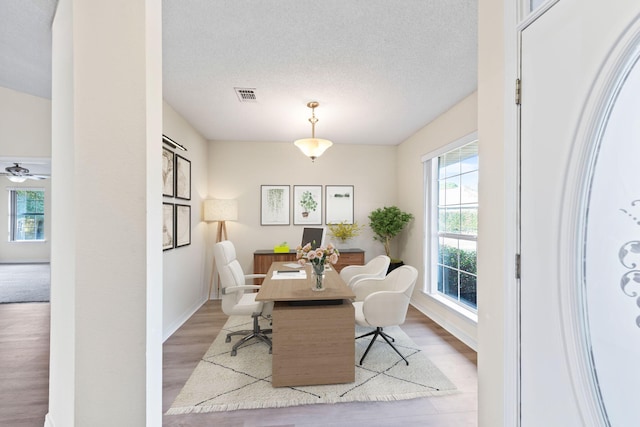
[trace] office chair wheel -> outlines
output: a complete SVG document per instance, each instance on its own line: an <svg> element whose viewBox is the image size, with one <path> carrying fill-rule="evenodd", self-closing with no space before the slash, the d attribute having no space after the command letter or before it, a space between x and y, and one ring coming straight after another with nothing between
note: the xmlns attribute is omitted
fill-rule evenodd
<svg viewBox="0 0 640 427"><path fill-rule="evenodd" d="M231 341L231 337L229 336L227 336L225 340L226 343L229 343Z"/></svg>
<svg viewBox="0 0 640 427"><path fill-rule="evenodd" d="M237 351L235 349L231 351L231 356L235 356L237 355Z"/></svg>

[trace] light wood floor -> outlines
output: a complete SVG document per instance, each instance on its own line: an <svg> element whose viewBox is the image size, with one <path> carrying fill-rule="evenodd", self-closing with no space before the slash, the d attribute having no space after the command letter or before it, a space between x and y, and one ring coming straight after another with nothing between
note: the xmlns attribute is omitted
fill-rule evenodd
<svg viewBox="0 0 640 427"><path fill-rule="evenodd" d="M264 426L279 427L302 426L397 426L471 427L477 425L477 384L476 353L412 307L410 307L406 321L402 328L427 355L456 385L460 392L453 395L392 402L373 402L324 405L310 405L273 409L244 410L205 414L164 415L163 426L195 426L199 427L218 426ZM164 344L163 412L168 409L204 353L228 318L221 311L219 301L211 301L204 306L170 338Z"/></svg>
<svg viewBox="0 0 640 427"><path fill-rule="evenodd" d="M288 408L233 411L220 413L164 416L163 426L267 426L278 427L301 426L410 426L465 427L477 426L477 388L476 353L461 343L416 310L410 307L403 329L426 353L431 360L455 383L460 392L454 395L394 402L375 402L326 405L310 405ZM49 303L29 303L25 304L0 304L0 426L23 427L42 427L48 408L49 317L50 307ZM226 317L221 311L219 301L211 301L206 304L164 344L163 412L168 409L196 365L226 321Z"/></svg>
<svg viewBox="0 0 640 427"><path fill-rule="evenodd" d="M50 303L21 303L19 304L0 304L0 426L23 427L42 427L48 408L49 352L49 335Z"/></svg>

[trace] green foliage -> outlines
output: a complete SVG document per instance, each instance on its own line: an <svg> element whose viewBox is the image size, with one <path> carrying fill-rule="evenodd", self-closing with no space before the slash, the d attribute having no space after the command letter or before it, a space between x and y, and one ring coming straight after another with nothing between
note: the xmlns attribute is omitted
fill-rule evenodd
<svg viewBox="0 0 640 427"><path fill-rule="evenodd" d="M387 257L390 256L390 243L393 238L400 233L409 222L413 219L413 215L402 211L397 206L386 207L376 209L369 214L370 226L374 233L374 239L383 243Z"/></svg>
<svg viewBox="0 0 640 427"><path fill-rule="evenodd" d="M301 197L300 204L303 208L304 208L306 212L315 211L316 207L317 207L317 203L314 199L312 193L309 191L304 191Z"/></svg>
<svg viewBox="0 0 640 427"><path fill-rule="evenodd" d="M457 233L477 235L478 225L478 220L477 209L465 209L461 210L441 210L439 213L439 230L451 233Z"/></svg>
<svg viewBox="0 0 640 427"><path fill-rule="evenodd" d="M438 290L458 300L458 286L459 288L459 300L475 308L477 307L476 295L477 283L477 252L474 250L464 250L448 246L440 246L440 262L445 267L439 267L438 282Z"/></svg>

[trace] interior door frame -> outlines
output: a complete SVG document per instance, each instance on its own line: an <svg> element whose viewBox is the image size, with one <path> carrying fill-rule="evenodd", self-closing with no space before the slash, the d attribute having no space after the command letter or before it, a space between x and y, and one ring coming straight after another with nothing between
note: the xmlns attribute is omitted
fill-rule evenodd
<svg viewBox="0 0 640 427"><path fill-rule="evenodd" d="M521 78L521 48L522 32L561 0L550 0L541 5L533 12L529 13L529 0L521 0L516 2L504 1L504 45L505 53L504 106L505 166L505 229L512 231L506 233L505 250L504 329L505 354L504 391L504 425L520 427L521 423L521 306L518 261L521 245L520 202L520 172L521 168L520 149L521 145L520 106L516 101L516 84Z"/></svg>

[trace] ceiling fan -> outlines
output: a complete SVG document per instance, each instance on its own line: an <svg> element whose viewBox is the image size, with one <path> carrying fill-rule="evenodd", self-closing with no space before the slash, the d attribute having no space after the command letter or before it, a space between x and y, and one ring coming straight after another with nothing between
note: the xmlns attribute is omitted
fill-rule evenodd
<svg viewBox="0 0 640 427"><path fill-rule="evenodd" d="M21 167L19 163L14 163L14 166L10 166L5 168L5 172L0 174L7 177L10 181L15 182L23 182L28 179L39 180L45 179L50 177L47 175L35 175L30 173L29 169Z"/></svg>

